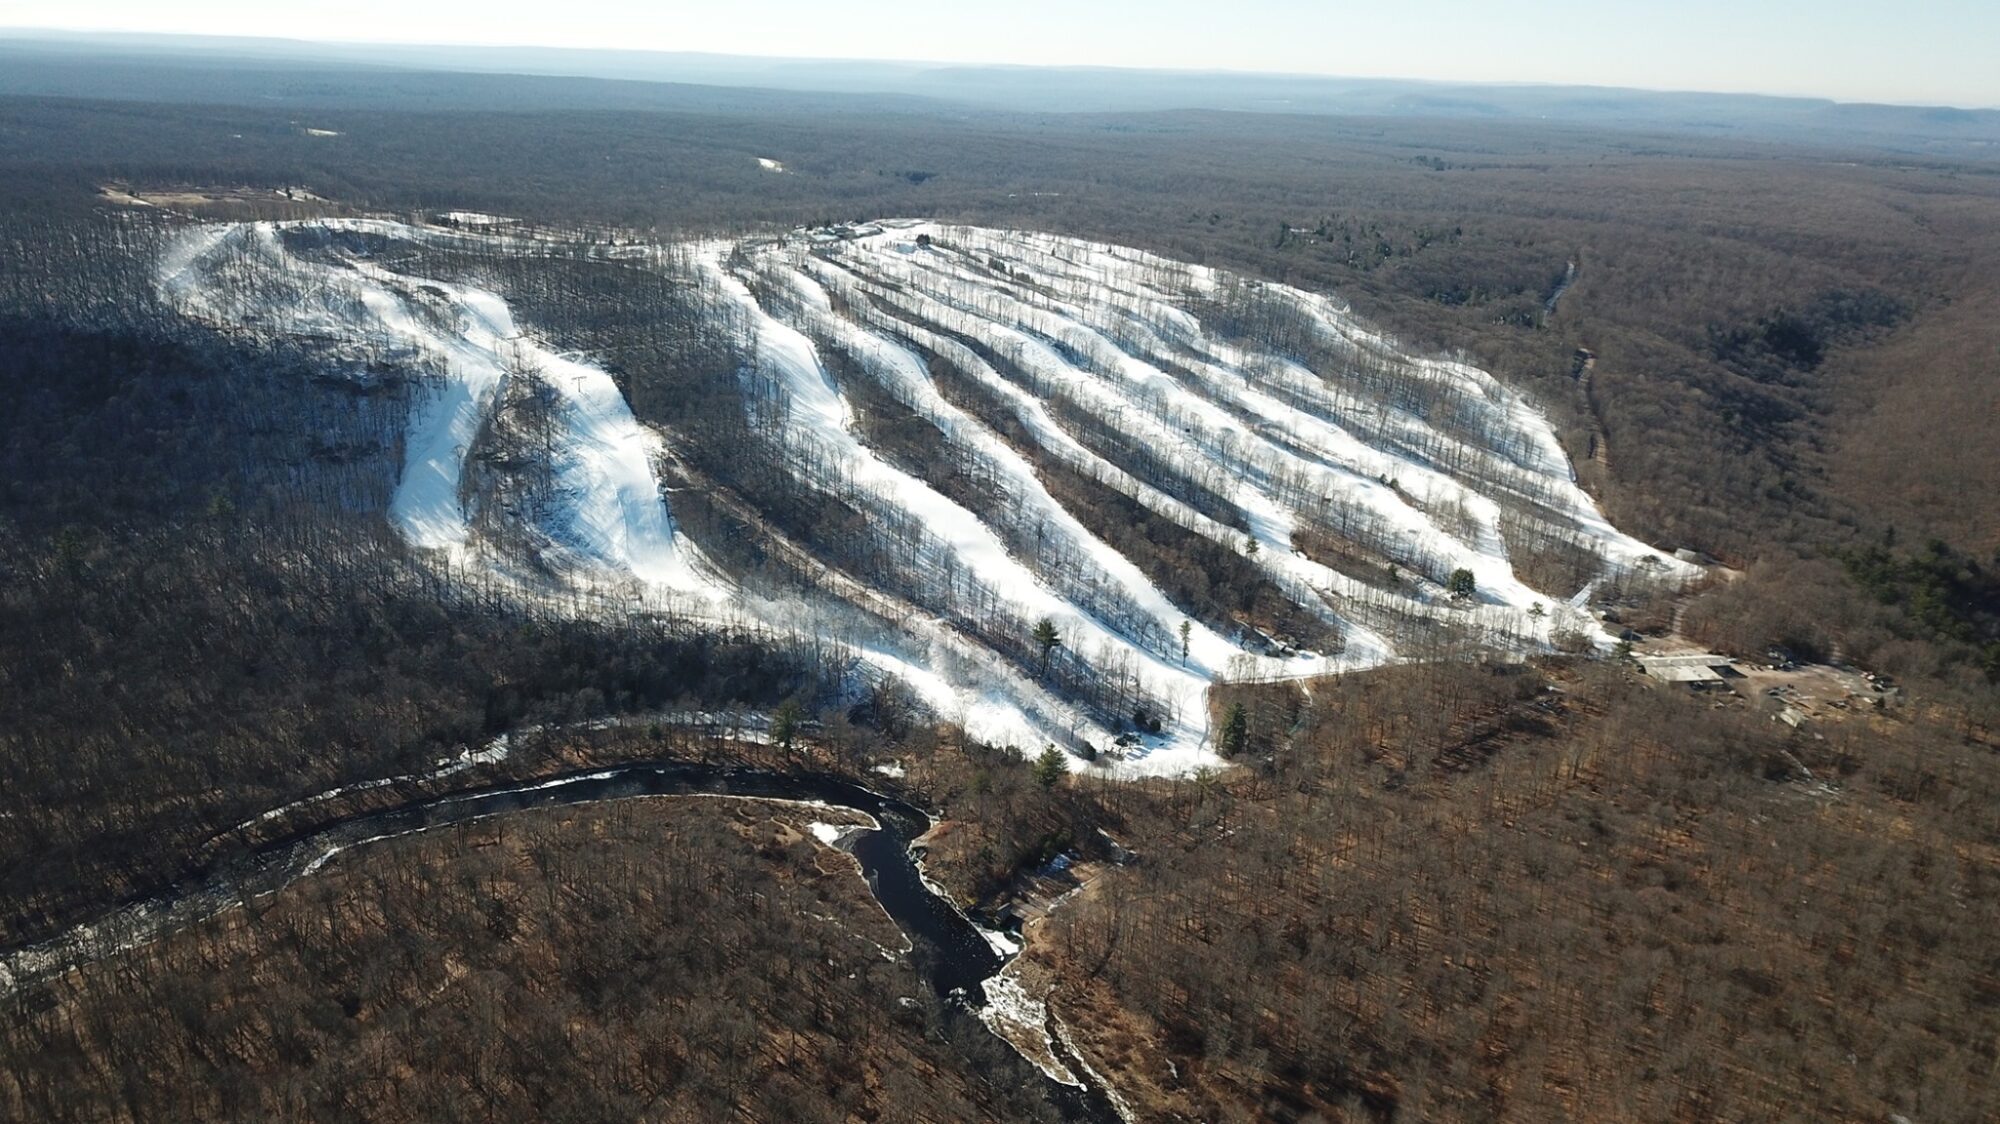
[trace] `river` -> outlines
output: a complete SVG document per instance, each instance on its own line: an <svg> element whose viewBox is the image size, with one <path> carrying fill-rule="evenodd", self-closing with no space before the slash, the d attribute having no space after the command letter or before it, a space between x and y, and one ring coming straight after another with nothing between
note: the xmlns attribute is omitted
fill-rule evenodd
<svg viewBox="0 0 2000 1124"><path fill-rule="evenodd" d="M161 891L129 900L105 916L42 943L0 951L0 996L11 995L127 948L147 943L310 876L343 850L380 840L519 811L651 796L727 796L821 803L867 813L879 826L845 835L843 845L858 861L874 896L914 946L913 961L952 1019L974 1020L986 997L981 985L1008 962L965 914L926 883L911 846L932 824L929 816L914 806L831 774L783 774L750 768L675 761L645 761L529 782L430 796L324 823L209 864ZM1113 1122L1119 1118L1110 1098L1059 1040L1051 1048L1082 1085L1057 1082L1017 1053L1008 1073L987 1073L994 1081L1043 1081L1049 1099L1066 1120Z"/></svg>

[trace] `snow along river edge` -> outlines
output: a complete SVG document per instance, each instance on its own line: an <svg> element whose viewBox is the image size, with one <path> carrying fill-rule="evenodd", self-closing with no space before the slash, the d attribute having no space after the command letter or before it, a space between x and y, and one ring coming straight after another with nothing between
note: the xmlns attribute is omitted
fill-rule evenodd
<svg viewBox="0 0 2000 1124"><path fill-rule="evenodd" d="M845 809L868 816L875 827L841 831L833 843L817 831L815 838L854 857L872 895L909 941L915 964L950 1019L973 1019L1013 1046L985 1015L992 1002L986 987L1018 952L1018 945L977 925L922 869L915 842L934 825L933 817L913 805L831 774L783 774L755 768L661 759L565 773L544 779L423 796L375 811L359 813L280 837L247 852L201 866L161 890L133 896L108 913L40 943L0 950L0 997L17 995L88 965L165 937L276 892L318 872L342 853L381 841L522 811L656 797L747 799ZM1121 1120L1116 1098L1071 1050L1062 1027L1047 1042L1055 1068L1017 1048L1022 1078L1042 1080L1051 1103L1070 1121Z"/></svg>

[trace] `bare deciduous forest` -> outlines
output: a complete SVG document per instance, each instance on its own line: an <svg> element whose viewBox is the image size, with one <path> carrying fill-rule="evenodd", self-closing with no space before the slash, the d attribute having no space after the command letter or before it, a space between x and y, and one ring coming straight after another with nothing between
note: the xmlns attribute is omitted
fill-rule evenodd
<svg viewBox="0 0 2000 1124"><path fill-rule="evenodd" d="M397 842L265 902L149 947L130 963L101 965L52 987L34 1014L11 1022L4 1051L39 1064L10 1071L0 1096L12 1118L165 1119L340 1118L450 1120L524 1116L555 1121L769 1119L824 1122L895 1115L896 1106L923 1104L940 1119L1037 1119L1038 1110L968 1076L909 964L884 957L903 941L841 856L812 842L803 809L727 801L628 801L569 815L525 814Z"/></svg>
<svg viewBox="0 0 2000 1124"><path fill-rule="evenodd" d="M1169 798L1177 829L1139 864L1091 883L1091 907L1059 910L1030 946L1054 960L1055 1005L1168 1113L1189 1119L1374 1118L1443 1120L1986 1119L1997 1110L1987 1072L1996 1043L1990 996L1994 814L1990 743L1965 744L1958 731L1920 720L1833 726L1820 742L1772 721L1769 712L1668 695L1615 670L1588 666L1523 672L1461 668L1361 676L1299 696L1251 698L1252 730L1281 743L1255 778L1187 788Z"/></svg>

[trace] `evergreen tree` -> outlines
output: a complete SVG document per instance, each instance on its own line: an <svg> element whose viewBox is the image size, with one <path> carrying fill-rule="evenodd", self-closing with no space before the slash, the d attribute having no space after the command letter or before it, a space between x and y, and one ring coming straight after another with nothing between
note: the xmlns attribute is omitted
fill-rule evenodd
<svg viewBox="0 0 2000 1124"><path fill-rule="evenodd" d="M1047 745L1035 761L1034 768L1034 776L1038 784L1045 788L1051 788L1068 773L1066 754L1052 743Z"/></svg>
<svg viewBox="0 0 2000 1124"><path fill-rule="evenodd" d="M1063 644L1060 634L1051 620L1043 617L1036 624L1031 635L1034 642L1040 650L1041 662L1041 673L1045 676L1053 650Z"/></svg>
<svg viewBox="0 0 2000 1124"><path fill-rule="evenodd" d="M1447 581L1446 590L1455 600L1466 600L1472 597L1476 590L1475 576L1469 569L1459 568L1452 571Z"/></svg>
<svg viewBox="0 0 2000 1124"><path fill-rule="evenodd" d="M1247 713L1242 703L1232 703L1226 713L1220 733L1220 751L1224 757L1232 758L1237 756L1246 748L1248 729Z"/></svg>

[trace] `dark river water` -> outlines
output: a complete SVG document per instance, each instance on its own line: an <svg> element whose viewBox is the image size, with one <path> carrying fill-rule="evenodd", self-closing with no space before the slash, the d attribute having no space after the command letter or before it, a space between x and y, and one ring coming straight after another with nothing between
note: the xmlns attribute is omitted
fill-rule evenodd
<svg viewBox="0 0 2000 1124"><path fill-rule="evenodd" d="M1007 963L967 917L925 883L910 846L932 823L924 811L904 802L829 775L772 773L754 769L673 761L633 763L533 782L432 796L353 816L275 840L251 852L221 860L159 893L132 900L110 915L42 944L0 952L0 995L10 994L127 947L157 938L243 902L275 891L318 870L333 854L364 843L523 810L579 805L644 796L728 796L820 802L869 814L881 827L847 834L843 846L857 858L874 896L916 948L911 958L935 994L945 1001L946 1019L977 1021L976 1011L985 1001L981 984ZM1066 1067L1086 1084L1073 1087L1049 1078L1025 1059L1006 1054L1005 1071L984 1074L992 1081L1040 1082L1060 1114L1068 1120L1117 1121L1111 1101L1059 1041L1052 1046Z"/></svg>

